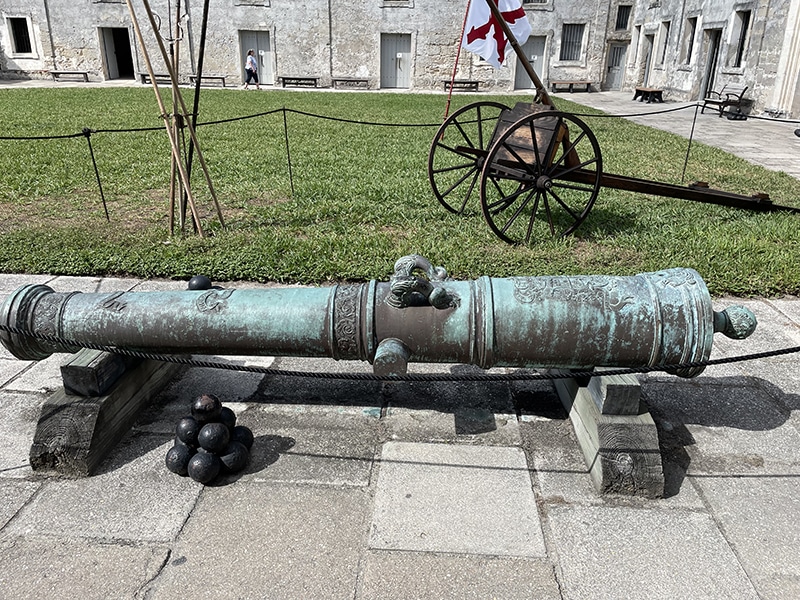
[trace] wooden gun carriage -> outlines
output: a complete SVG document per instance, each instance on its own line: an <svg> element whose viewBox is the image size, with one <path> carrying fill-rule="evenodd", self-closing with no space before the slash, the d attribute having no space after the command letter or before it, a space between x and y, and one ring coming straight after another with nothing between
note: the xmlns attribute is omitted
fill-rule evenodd
<svg viewBox="0 0 800 600"><path fill-rule="evenodd" d="M683 186L605 173L599 144L591 129L578 117L557 109L493 2L488 3L538 92L533 103L518 103L512 108L498 102L487 101L470 104L451 114L437 131L430 149L428 163L429 178L435 197L449 211L462 215L477 195L485 219L494 233L509 244L530 243L538 235L565 236L570 234L586 219L598 196L600 188L604 187L767 212L780 210L800 213L798 208L775 205L764 192L749 196L712 189L700 182Z"/></svg>

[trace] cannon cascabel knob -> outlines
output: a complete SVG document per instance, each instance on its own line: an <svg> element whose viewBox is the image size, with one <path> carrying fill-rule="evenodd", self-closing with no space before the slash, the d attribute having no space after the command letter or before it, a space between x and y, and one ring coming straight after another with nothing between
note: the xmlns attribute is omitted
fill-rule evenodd
<svg viewBox="0 0 800 600"><path fill-rule="evenodd" d="M723 333L726 336L733 339L743 339L748 337L755 331L757 324L757 319L752 311L742 306L731 306L720 312L714 312L714 331Z"/></svg>

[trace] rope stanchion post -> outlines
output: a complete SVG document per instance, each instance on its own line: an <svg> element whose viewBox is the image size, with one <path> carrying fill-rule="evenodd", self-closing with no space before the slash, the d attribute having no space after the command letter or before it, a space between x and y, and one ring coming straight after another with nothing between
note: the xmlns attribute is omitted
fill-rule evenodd
<svg viewBox="0 0 800 600"><path fill-rule="evenodd" d="M91 142L91 138L92 130L89 128L83 128L82 134L85 136L89 150L101 198L107 222L110 222L110 219L106 201L103 190L100 176L93 149Z"/></svg>
<svg viewBox="0 0 800 600"><path fill-rule="evenodd" d="M295 189L294 191L292 168L291 160L289 139L288 130L288 125L285 106L282 112L283 116L283 124L287 162L290 185L291 193L294 197Z"/></svg>

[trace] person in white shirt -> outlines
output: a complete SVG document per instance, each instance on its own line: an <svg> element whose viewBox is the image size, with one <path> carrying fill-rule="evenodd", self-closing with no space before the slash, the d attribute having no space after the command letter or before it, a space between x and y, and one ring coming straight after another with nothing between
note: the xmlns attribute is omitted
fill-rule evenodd
<svg viewBox="0 0 800 600"><path fill-rule="evenodd" d="M257 62L255 58L255 50L249 49L247 54L245 67L246 79L244 89L249 89L249 86L251 79L255 82L257 89L260 90L260 85L257 70Z"/></svg>

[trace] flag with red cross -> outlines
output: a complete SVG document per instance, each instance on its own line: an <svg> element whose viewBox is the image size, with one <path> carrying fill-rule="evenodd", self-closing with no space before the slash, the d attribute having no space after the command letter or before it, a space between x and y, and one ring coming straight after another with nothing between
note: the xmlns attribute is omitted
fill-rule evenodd
<svg viewBox="0 0 800 600"><path fill-rule="evenodd" d="M470 4L462 43L462 47L480 56L495 67L500 68L509 54L513 51L500 25L493 15L487 2L493 2L499 9L511 32L520 45L526 41L531 32L531 27L520 0L472 0Z"/></svg>

